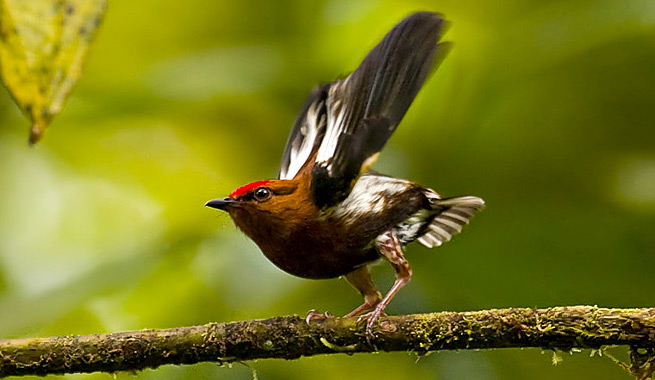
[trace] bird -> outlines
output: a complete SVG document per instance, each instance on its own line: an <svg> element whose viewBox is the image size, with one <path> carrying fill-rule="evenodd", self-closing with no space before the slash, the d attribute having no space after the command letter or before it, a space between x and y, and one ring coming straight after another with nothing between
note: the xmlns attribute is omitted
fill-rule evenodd
<svg viewBox="0 0 655 380"><path fill-rule="evenodd" d="M364 303L343 317L357 317L366 323L366 336L373 336L376 324L391 300L412 278L412 269L404 254L404 246L415 241L429 248L440 246L462 230L474 213L484 208L485 204L481 198L473 196L443 198L433 190L408 180L397 178L374 171L371 166L407 111L425 81L435 70L449 49L449 43L440 41L447 23L441 14L432 12L416 12L401 20L367 55L356 70L344 78L320 85L311 92L291 130L282 158L277 178L257 181L238 187L226 197L207 201L206 206L227 212L238 228L256 243L265 256L277 267L295 276L310 279L326 279L344 277L363 297ZM395 271L395 282L384 296L377 290L368 267L377 261L387 261ZM308 321L324 315L312 310L308 315Z"/></svg>

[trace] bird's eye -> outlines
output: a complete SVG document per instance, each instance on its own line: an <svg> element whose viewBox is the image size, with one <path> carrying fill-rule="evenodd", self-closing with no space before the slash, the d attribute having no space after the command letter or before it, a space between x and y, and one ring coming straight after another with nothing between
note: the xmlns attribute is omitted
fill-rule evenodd
<svg viewBox="0 0 655 380"><path fill-rule="evenodd" d="M253 195L256 200L262 202L260 201L265 201L269 199L270 198L272 194L269 188L261 187L255 190Z"/></svg>

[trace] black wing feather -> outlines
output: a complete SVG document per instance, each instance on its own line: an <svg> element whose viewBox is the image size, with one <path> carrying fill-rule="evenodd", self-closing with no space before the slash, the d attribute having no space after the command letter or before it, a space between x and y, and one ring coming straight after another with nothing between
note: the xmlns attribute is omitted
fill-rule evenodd
<svg viewBox="0 0 655 380"><path fill-rule="evenodd" d="M311 155L311 153L317 150L325 134L326 122L326 99L328 95L328 90L331 84L329 83L318 87L312 92L305 102L288 138L281 162L278 177L280 179L290 179L295 177L298 171L304 164Z"/></svg>
<svg viewBox="0 0 655 380"><path fill-rule="evenodd" d="M325 101L327 108L327 123L313 170L312 187L315 203L322 208L334 206L347 197L357 179L380 151L401 120L431 71L436 65L439 53L445 51L444 44L439 44L440 34L445 22L438 13L420 12L409 16L395 26L367 56L357 70L345 79L331 83Z"/></svg>

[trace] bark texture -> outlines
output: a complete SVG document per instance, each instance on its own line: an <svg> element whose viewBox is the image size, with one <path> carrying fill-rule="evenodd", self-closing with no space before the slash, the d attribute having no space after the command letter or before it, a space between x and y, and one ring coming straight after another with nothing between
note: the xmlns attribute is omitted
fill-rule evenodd
<svg viewBox="0 0 655 380"><path fill-rule="evenodd" d="M103 334L44 338L0 340L0 376L21 375L38 375L101 371L106 372L152 368L167 364L190 364L205 361L211 361L220 363L268 358L291 359L321 354L370 352L375 351L413 351L419 354L437 350L531 347L567 350L574 348L599 348L606 345L629 345L634 363L626 368L638 377L645 379L653 374L655 347L655 308L627 309L614 309L583 306L541 309L516 308L470 312L442 312L429 314L382 317L371 340L365 336L365 323L357 323L356 319L330 318L314 320L309 323L297 316L276 317L271 319L224 323L212 323L200 326Z"/></svg>

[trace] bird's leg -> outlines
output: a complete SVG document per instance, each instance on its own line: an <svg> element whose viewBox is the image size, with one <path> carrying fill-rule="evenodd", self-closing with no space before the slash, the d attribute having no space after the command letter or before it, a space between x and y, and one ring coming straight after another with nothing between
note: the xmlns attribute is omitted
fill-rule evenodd
<svg viewBox="0 0 655 380"><path fill-rule="evenodd" d="M381 302L382 298L381 294L376 289L369 272L367 266L363 266L354 271L345 275L345 279L356 289L357 289L364 298L364 303L346 315L343 318L353 317L361 314L361 313L372 309Z"/></svg>
<svg viewBox="0 0 655 380"><path fill-rule="evenodd" d="M382 298L381 294L376 289L367 267L363 266L344 276L348 282L360 292L364 298L365 302L354 310L344 316L344 318L353 317L359 315L364 312L372 309L381 302ZM334 317L329 312L321 313L316 310L312 309L308 313L305 319L308 324L310 321L330 318Z"/></svg>
<svg viewBox="0 0 655 380"><path fill-rule="evenodd" d="M373 336L372 330L377 320L383 313L386 307L396 293L410 281L412 275L412 271L410 266L403 254L401 246L396 236L391 230L376 238L376 246L385 259L388 260L396 272L396 280L391 288L381 301L377 305L374 310L361 317L367 319L366 333L369 337Z"/></svg>

